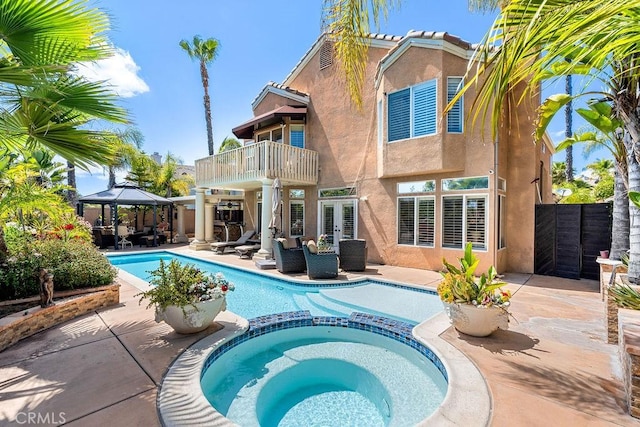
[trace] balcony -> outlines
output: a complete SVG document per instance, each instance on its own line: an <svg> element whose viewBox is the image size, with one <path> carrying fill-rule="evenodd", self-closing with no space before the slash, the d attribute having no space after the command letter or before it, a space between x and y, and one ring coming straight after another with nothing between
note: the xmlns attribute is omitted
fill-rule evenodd
<svg viewBox="0 0 640 427"><path fill-rule="evenodd" d="M260 142L205 158L196 160L196 185L202 187L209 187L250 190L260 188L264 179L274 179L278 177L284 185L316 185L318 180L318 152L270 141L260 141Z"/></svg>

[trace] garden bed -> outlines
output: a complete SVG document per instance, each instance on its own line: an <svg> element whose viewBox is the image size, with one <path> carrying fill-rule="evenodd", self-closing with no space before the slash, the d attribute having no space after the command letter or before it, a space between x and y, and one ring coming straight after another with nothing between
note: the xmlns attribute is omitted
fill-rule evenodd
<svg viewBox="0 0 640 427"><path fill-rule="evenodd" d="M1 308L8 311L7 307L18 305L26 308L0 318L0 351L29 336L58 324L103 307L119 304L119 284L115 283L107 286L69 291L55 292L54 297L55 305L44 308L39 307L39 297L29 298L17 301L10 301L16 304L8 304L4 301Z"/></svg>

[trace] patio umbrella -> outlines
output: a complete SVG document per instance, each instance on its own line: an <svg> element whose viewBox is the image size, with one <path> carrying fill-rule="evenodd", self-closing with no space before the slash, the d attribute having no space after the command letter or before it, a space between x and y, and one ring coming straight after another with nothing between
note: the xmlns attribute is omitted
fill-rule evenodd
<svg viewBox="0 0 640 427"><path fill-rule="evenodd" d="M273 229L273 233L275 237L277 232L280 225L278 221L278 215L281 202L281 188L282 188L280 179L276 178L273 183L272 188L272 215L269 227Z"/></svg>

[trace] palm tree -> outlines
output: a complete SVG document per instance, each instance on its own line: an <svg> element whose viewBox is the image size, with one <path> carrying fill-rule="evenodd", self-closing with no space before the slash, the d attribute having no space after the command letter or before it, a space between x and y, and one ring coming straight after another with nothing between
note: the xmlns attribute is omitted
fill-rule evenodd
<svg viewBox="0 0 640 427"><path fill-rule="evenodd" d="M640 0L581 1L561 0L550 2L539 0L512 0L505 5L492 30L491 45L487 39L483 52L493 52L482 65L478 74L469 80L462 92L473 85L479 85L478 95L473 103L483 123L489 122L493 133L498 131L499 114L508 101L517 103L528 95L537 93L541 82L574 74L588 75L603 82L609 89L597 93L581 91L575 95L555 96L552 104L561 106L580 96L598 97L611 103L613 116L623 124L625 146L627 155L629 191L640 190L640 167L636 153L640 151L640 108L639 85L640 45L636 44ZM634 282L640 281L640 210L630 202L630 243L629 279ZM553 107L543 111L538 132L540 137L557 108ZM520 84L526 92L516 100L509 89Z"/></svg>
<svg viewBox="0 0 640 427"><path fill-rule="evenodd" d="M218 152L220 153L242 147L241 143L236 139L228 136L223 140Z"/></svg>
<svg viewBox="0 0 640 427"><path fill-rule="evenodd" d="M566 149L566 154L565 161L567 166L566 171L566 180L571 183L574 179L573 168L573 146L569 145ZM565 137L569 138L573 135L572 124L572 114L573 110L571 100L565 105ZM570 96L572 95L572 79L571 75L565 76L565 93Z"/></svg>
<svg viewBox="0 0 640 427"><path fill-rule="evenodd" d="M560 185L564 184L567 180L566 179L566 172L567 166L566 162L553 162L552 169L552 183L555 185Z"/></svg>
<svg viewBox="0 0 640 427"><path fill-rule="evenodd" d="M592 171L599 179L603 179L607 177L611 176L611 172L614 168L614 161L610 159L597 159L596 161L589 164L586 167Z"/></svg>
<svg viewBox="0 0 640 427"><path fill-rule="evenodd" d="M167 153L163 162L159 165L156 164L154 174L157 178L150 189L151 192L168 198L174 196L179 196L188 195L190 189L195 183L193 178L189 175L178 175L177 170L182 161L170 153Z"/></svg>
<svg viewBox="0 0 640 427"><path fill-rule="evenodd" d="M87 8L83 0L73 0L62 2L51 0L34 1L30 0L0 0L0 28L2 52L0 59L0 91L2 98L0 113L0 145L12 151L18 151L26 146L43 145L80 167L103 164L111 157L111 150L108 144L104 144L104 132L82 127L94 119L104 119L119 122L126 122L126 112L115 104L116 95L107 89L103 82L92 83L72 73L75 63L105 58L111 54L108 41L104 34L108 27L107 15L95 8Z"/></svg>
<svg viewBox="0 0 640 427"><path fill-rule="evenodd" d="M213 127L212 129L211 109L209 93L209 77L207 67L210 64L216 59L220 44L218 40L214 38L210 38L205 40L201 39L199 35L195 35L191 44L186 39L179 42L180 47L185 50L191 59L199 62L201 78L204 91L204 102L205 116L207 131L208 148L210 156L214 154Z"/></svg>
<svg viewBox="0 0 640 427"><path fill-rule="evenodd" d="M628 182L627 152L623 141L622 122L613 116L613 110L609 102L595 101L587 104L587 108L580 108L575 111L598 132L584 132L567 139L559 144L555 151L560 151L568 145L580 143L584 144L584 153L586 157L597 148L604 148L609 151L614 160L614 194L612 230L612 244L610 254L611 259L619 259L624 252L629 249L629 234L630 230L629 215L629 205L627 192Z"/></svg>
<svg viewBox="0 0 640 427"><path fill-rule="evenodd" d="M115 154L113 161L108 164L108 188L113 188L116 184L116 172L125 170L130 167L134 159L140 154L140 150L144 141L144 137L139 129L132 127L128 127L123 130L115 130L112 134L113 138L112 142Z"/></svg>

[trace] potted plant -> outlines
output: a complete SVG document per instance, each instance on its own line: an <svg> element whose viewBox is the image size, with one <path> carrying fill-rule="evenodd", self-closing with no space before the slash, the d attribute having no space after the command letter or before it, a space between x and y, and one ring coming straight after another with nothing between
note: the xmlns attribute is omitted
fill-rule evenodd
<svg viewBox="0 0 640 427"><path fill-rule="evenodd" d="M464 256L459 259L459 268L443 260L446 271L442 273L444 279L438 286L437 291L445 307L445 311L454 327L459 331L468 335L477 336L488 336L498 328L507 330L509 318L508 308L510 304L511 292L500 288L504 283L496 280L496 271L493 266L479 277L474 276L479 260L472 251L472 246L469 242L465 248Z"/></svg>
<svg viewBox="0 0 640 427"><path fill-rule="evenodd" d="M199 332L209 327L220 311L226 310L226 293L234 290L234 285L228 282L220 272L214 275L207 274L192 264L182 264L174 259L167 264L162 259L158 268L150 272L151 276L149 281L153 286L150 290L140 293L140 303L146 298L149 302L147 308L155 306L155 318L157 322L164 321L171 326L176 332L184 334Z"/></svg>

